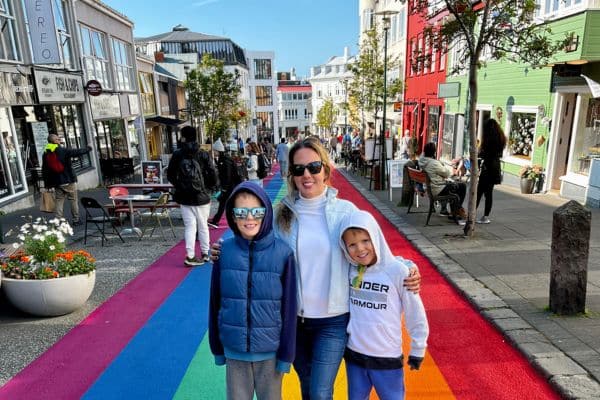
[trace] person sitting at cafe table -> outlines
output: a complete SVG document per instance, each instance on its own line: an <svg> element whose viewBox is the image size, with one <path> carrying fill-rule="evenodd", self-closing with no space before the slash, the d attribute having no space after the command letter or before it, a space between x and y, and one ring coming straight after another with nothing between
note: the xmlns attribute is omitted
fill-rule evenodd
<svg viewBox="0 0 600 400"><path fill-rule="evenodd" d="M462 206L466 195L466 183L450 179L452 176L457 174L457 170L447 165L436 159L436 145L432 142L425 144L423 153L418 162L421 169L426 172L429 177L431 184L431 191L434 196L452 194L458 195L459 199L458 204L452 204L452 213L462 220L466 219L467 215L465 210Z"/></svg>

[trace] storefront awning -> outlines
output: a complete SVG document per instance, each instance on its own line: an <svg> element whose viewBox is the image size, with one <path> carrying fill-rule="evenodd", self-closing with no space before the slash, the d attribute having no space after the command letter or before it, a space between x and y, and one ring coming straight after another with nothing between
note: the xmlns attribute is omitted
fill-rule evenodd
<svg viewBox="0 0 600 400"><path fill-rule="evenodd" d="M153 122L169 126L178 126L182 124L188 122L186 121L178 119L160 116L155 116L153 117L149 117L145 119L148 122Z"/></svg>

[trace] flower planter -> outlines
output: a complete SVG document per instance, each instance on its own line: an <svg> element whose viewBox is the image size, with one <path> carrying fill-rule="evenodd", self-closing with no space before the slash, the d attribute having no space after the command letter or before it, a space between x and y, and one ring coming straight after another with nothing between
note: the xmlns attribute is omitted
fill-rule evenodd
<svg viewBox="0 0 600 400"><path fill-rule="evenodd" d="M521 193L526 194L531 194L533 193L534 185L535 181L531 179L525 178L521 178L520 183L520 185Z"/></svg>
<svg viewBox="0 0 600 400"><path fill-rule="evenodd" d="M17 308L24 312L38 316L57 316L70 313L81 307L87 301L93 290L95 283L95 270L89 273L61 278L36 280L29 280L2 278L2 287L8 300Z"/></svg>

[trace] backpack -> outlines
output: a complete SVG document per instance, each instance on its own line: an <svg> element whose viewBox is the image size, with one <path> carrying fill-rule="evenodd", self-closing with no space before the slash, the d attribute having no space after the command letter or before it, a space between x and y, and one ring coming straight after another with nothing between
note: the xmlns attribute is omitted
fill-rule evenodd
<svg viewBox="0 0 600 400"><path fill-rule="evenodd" d="M261 154L257 154L258 166L257 173L258 179L262 179L266 177L268 172L268 163L264 154L265 153L259 153Z"/></svg>
<svg viewBox="0 0 600 400"><path fill-rule="evenodd" d="M46 164L50 170L51 171L55 173L59 174L64 172L65 168L63 164L60 160L56 152L46 152L45 154L45 158Z"/></svg>
<svg viewBox="0 0 600 400"><path fill-rule="evenodd" d="M234 187L240 183L244 181L248 180L248 173L247 166L243 159L239 158L233 158L234 165L233 172L233 181Z"/></svg>
<svg viewBox="0 0 600 400"><path fill-rule="evenodd" d="M177 175L176 188L182 192L197 193L203 192L205 187L201 168L199 162L194 158L183 158L179 164Z"/></svg>

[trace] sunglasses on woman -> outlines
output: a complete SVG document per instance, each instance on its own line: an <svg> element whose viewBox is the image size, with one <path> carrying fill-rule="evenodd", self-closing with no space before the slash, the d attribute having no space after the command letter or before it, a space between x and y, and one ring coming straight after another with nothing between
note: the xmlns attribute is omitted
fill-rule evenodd
<svg viewBox="0 0 600 400"><path fill-rule="evenodd" d="M266 211L266 207L257 207L253 208L233 208L233 215L235 219L247 219L249 214L255 219L263 219L265 215Z"/></svg>
<svg viewBox="0 0 600 400"><path fill-rule="evenodd" d="M305 169L308 169L309 173L314 175L320 173L323 165L322 161L316 161L306 164L292 164L291 169L292 175L298 177L304 175Z"/></svg>

